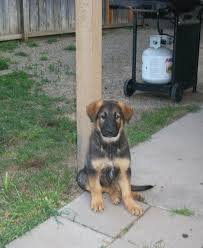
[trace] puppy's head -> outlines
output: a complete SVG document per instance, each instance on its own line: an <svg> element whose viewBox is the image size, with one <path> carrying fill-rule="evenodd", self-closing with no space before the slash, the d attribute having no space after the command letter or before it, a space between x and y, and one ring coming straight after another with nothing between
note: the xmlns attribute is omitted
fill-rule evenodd
<svg viewBox="0 0 203 248"><path fill-rule="evenodd" d="M109 100L99 100L92 103L87 106L87 113L90 119L94 124L95 122L95 127L99 130L104 141L111 142L115 141L120 137L120 133L125 123L129 121L133 115L133 111L131 107L126 104L119 101Z"/></svg>

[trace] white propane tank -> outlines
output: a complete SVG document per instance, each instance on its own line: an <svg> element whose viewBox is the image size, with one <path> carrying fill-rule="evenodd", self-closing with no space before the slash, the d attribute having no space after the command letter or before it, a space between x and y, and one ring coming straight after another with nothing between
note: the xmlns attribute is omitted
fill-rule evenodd
<svg viewBox="0 0 203 248"><path fill-rule="evenodd" d="M168 48L161 46L160 42L160 46L157 47L157 42L154 48L150 39L150 46L152 47L145 49L142 55L142 78L144 82L158 84L165 84L170 82L172 77L172 52L173 51ZM157 38L158 37L154 36L152 38L156 37Z"/></svg>

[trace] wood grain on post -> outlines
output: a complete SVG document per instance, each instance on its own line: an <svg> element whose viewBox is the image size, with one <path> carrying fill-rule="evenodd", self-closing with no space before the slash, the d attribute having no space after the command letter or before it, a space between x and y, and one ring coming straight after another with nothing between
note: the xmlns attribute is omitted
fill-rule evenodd
<svg viewBox="0 0 203 248"><path fill-rule="evenodd" d="M77 84L76 88L77 100L77 130L78 150L77 154L78 168L83 167L84 163L85 156L88 144L89 135L91 130L91 125L89 120L86 114L86 105L93 101L101 98L102 89L101 84L102 55L102 0L76 0L76 78Z"/></svg>

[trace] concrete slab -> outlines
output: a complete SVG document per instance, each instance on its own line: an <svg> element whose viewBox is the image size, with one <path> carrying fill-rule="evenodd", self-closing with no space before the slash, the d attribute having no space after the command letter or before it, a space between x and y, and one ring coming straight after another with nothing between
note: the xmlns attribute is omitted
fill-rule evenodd
<svg viewBox="0 0 203 248"><path fill-rule="evenodd" d="M75 223L63 218L58 218L57 223L54 218L50 218L50 219L28 233L21 238L14 241L7 246L7 248L49 248L68 248L66 247L75 248L87 247L90 248L99 248L108 244L111 240L111 239L101 234Z"/></svg>
<svg viewBox="0 0 203 248"><path fill-rule="evenodd" d="M128 242L122 239L117 239L117 240L113 242L110 246L107 247L109 248L136 248L136 246L135 245Z"/></svg>
<svg viewBox="0 0 203 248"><path fill-rule="evenodd" d="M203 177L202 168L203 154L202 150L203 132L203 109L198 113L190 114L186 116L160 131L152 137L151 141L146 142L132 149L132 182L135 184L156 184L156 187L145 194L146 201L153 205L168 208L178 208L187 207L195 210L195 216L189 217L174 215L160 208L155 208L142 204L146 211L144 216L139 219L129 214L122 204L116 206L111 203L107 195L104 195L105 201L105 210L101 213L95 213L90 210L90 195L85 193L61 210L62 217L58 218L58 223L52 218L21 238L8 245L7 248L32 248L36 247L41 248L69 247L74 248L86 247L93 248L101 247L118 248L140 248L147 247L172 248L176 247L181 248L190 248L192 247L203 248L203 237L202 233L203 227L203 200L202 196L203 188ZM127 233L123 234L124 230L131 225L133 224ZM122 232L122 238L118 239L120 233ZM112 238L117 238L114 242Z"/></svg>
<svg viewBox="0 0 203 248"><path fill-rule="evenodd" d="M90 196L88 193L84 193L78 198L72 202L66 207L61 212L67 214L67 217L76 222L102 233L111 237L116 237L124 228L137 219L137 217L132 215L127 212L122 203L120 205L116 206L111 203L107 195L104 195L105 205L105 209L102 213L97 213L93 212L90 208ZM144 207L145 211L149 206L140 203Z"/></svg>
<svg viewBox="0 0 203 248"><path fill-rule="evenodd" d="M202 143L203 137L203 109L199 113L192 113L187 115L154 135L150 141L141 144L131 150L132 156L132 182L135 184L147 184L149 183L157 185L154 189L145 193L145 198L148 203L154 206L160 206L168 208L181 208L185 206L192 209L197 213L203 213L203 197L201 197L203 193L203 175L202 171L203 151Z"/></svg>
<svg viewBox="0 0 203 248"><path fill-rule="evenodd" d="M174 215L167 211L156 208L150 208L142 218L138 220L135 224L123 238L127 241L134 243L136 248L150 247L169 248L175 248L173 247L182 248L189 248L193 247L198 248L203 248L203 237L202 233L203 227L203 216L197 216L187 217L178 215Z"/></svg>

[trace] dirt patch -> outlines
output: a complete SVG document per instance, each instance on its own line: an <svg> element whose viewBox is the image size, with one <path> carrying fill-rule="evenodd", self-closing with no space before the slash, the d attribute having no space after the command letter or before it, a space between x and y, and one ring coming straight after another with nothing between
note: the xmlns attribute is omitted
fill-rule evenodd
<svg viewBox="0 0 203 248"><path fill-rule="evenodd" d="M75 37L69 36L62 36L57 39L57 42L51 43L48 42L48 38L39 39L35 41L38 45L37 47L29 47L26 43L22 43L14 52L0 52L5 57L9 57L14 63L10 65L10 69L21 69L31 74L40 82L45 93L51 96L60 97L65 97L69 102L75 100L75 90L76 86L75 73L75 50L67 50L66 47L75 45ZM135 109L135 114L134 119L139 118L141 112L148 110L157 108L172 104L170 98L156 94L137 92L130 98L125 97L123 93L123 84L126 79L130 78L131 72L132 48L132 29L127 28L123 29L109 30L104 32L103 39L103 97L112 99L113 98L125 101L131 104ZM147 28L138 30L138 47L137 54L138 58L137 65L137 72L138 80L140 80L141 74L141 55L143 50L148 47L150 34L157 34L155 27ZM184 105L188 103L198 103L202 104L203 100L203 71L199 65L199 74L198 93L192 94L191 89L185 92L183 100L180 104ZM22 52L22 51L28 55L27 57L15 56L16 53ZM203 62L203 50L201 47L200 52L200 66ZM47 60L45 61L41 60L41 56L46 56ZM168 29L167 32L171 33L172 29ZM70 119L75 119L73 114ZM74 108L71 112L75 112Z"/></svg>

